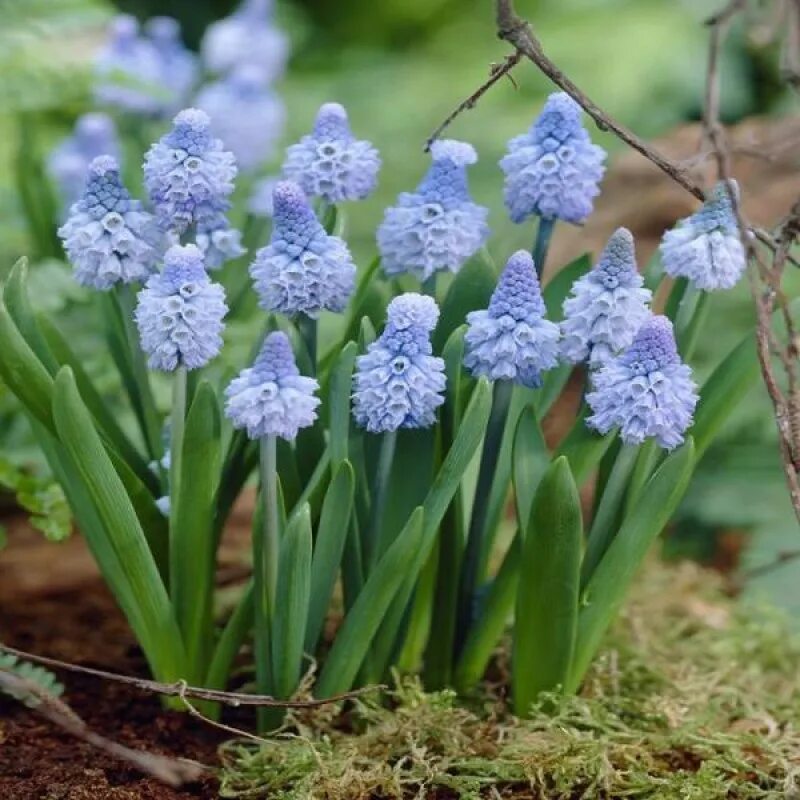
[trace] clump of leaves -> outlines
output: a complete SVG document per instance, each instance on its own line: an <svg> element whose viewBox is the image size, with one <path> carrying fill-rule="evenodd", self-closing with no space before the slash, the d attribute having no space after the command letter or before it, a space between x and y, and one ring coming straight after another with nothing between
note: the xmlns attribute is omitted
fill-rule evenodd
<svg viewBox="0 0 800 800"><path fill-rule="evenodd" d="M713 578L695 566L666 567L650 564L623 618L618 622L591 670L581 697L543 696L539 712L525 721L509 715L501 695L502 685L473 696L469 706L458 704L452 692L424 693L415 679L400 679L387 704L377 698L360 700L347 718L291 717L293 730L262 745L234 742L224 745L221 797L354 800L376 796L391 798L430 796L477 798L495 796L565 798L753 799L795 795L800 786L796 765L800 756L800 734L794 725L800 639L789 633L785 621L773 611L733 605Z"/></svg>
<svg viewBox="0 0 800 800"><path fill-rule="evenodd" d="M63 693L64 687L52 672L40 666L21 660L15 655L0 651L0 671L9 672L23 680L25 684L32 685L43 694L54 697L59 697ZM14 687L0 683L0 689L32 709L41 703L40 697L32 691L28 691L24 686Z"/></svg>

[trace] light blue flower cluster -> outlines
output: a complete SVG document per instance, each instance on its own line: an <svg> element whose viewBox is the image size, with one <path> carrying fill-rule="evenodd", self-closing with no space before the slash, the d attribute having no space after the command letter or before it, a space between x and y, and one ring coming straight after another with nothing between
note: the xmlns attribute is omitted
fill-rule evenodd
<svg viewBox="0 0 800 800"><path fill-rule="evenodd" d="M139 294L135 315L143 351L147 354L149 368L171 372L181 365L192 369L203 367L219 353L222 343L223 319L227 311L222 287L210 281L204 266L202 252L194 245L180 246L175 244L165 254L163 271L150 277Z"/></svg>
<svg viewBox="0 0 800 800"><path fill-rule="evenodd" d="M593 390L585 397L593 413L587 420L588 425L604 434L618 426L623 443L637 445L652 437L664 449L673 449L683 442L685 433L691 424L698 397L689 367L682 363L677 350L671 323L665 316L652 316L638 331L631 345L620 355L615 357L593 375Z"/></svg>
<svg viewBox="0 0 800 800"><path fill-rule="evenodd" d="M609 358L630 345L636 332L650 315L648 306L653 296L649 289L643 288L643 281L637 270L633 236L626 228L619 228L610 238L596 266L587 274L576 280L563 306L564 319L561 325L562 334L561 353L563 359L573 364L588 360L591 367L596 368L605 363Z"/></svg>
<svg viewBox="0 0 800 800"><path fill-rule="evenodd" d="M550 95L541 113L527 133L514 138L508 142L508 153L499 163L506 177L504 190L505 202L512 221L519 223L532 215L548 219L559 219L576 224L584 221L592 211L594 199L600 191L598 185L604 173L605 150L592 143L581 123L581 108L567 93L555 93Z"/></svg>
<svg viewBox="0 0 800 800"><path fill-rule="evenodd" d="M230 226L224 215L219 215L218 218L198 224L195 239L195 243L203 255L206 268L213 271L218 269L228 260L244 255L247 251L241 244L242 236L241 232Z"/></svg>
<svg viewBox="0 0 800 800"><path fill-rule="evenodd" d="M62 203L62 207L66 212L71 205L79 200L85 188L89 166L94 158L104 155L111 156L119 162L120 156L120 147L115 124L109 115L99 112L92 112L80 116L76 122L73 133L58 144L48 158L48 172L55 183Z"/></svg>
<svg viewBox="0 0 800 800"><path fill-rule="evenodd" d="M311 197L321 197L331 203L364 199L374 190L381 163L378 152L369 141L355 139L351 131L346 110L339 103L326 103L320 107L312 133L288 148L282 172L286 178L295 181Z"/></svg>
<svg viewBox="0 0 800 800"><path fill-rule="evenodd" d="M261 165L271 156L284 128L286 115L283 103L270 87L262 72L257 66L246 64L236 68L218 81L203 88L197 95L195 104L210 115L212 130L234 154L238 166L245 171L252 171Z"/></svg>
<svg viewBox="0 0 800 800"><path fill-rule="evenodd" d="M274 26L272 19L272 0L244 0L231 16L211 24L205 32L201 46L201 55L208 69L213 72L224 73L242 64L251 64L259 67L266 79L272 81L281 76L285 69L289 54L289 43L285 34Z"/></svg>
<svg viewBox="0 0 800 800"><path fill-rule="evenodd" d="M108 290L118 283L128 283L147 280L162 254L162 234L153 216L141 209L141 204L132 199L121 181L117 162L111 156L101 156L91 161L83 197L71 207L69 218L58 232L74 270L75 278L81 285L99 290Z"/></svg>
<svg viewBox="0 0 800 800"><path fill-rule="evenodd" d="M341 238L327 234L315 215L302 189L290 180L277 183L273 194L274 212L272 236L269 244L258 251L250 270L262 308L290 315L301 313L314 317L324 310L339 312L343 311L353 291L356 268L346 244Z"/></svg>
<svg viewBox="0 0 800 800"><path fill-rule="evenodd" d="M221 141L212 136L208 115L202 110L192 108L181 111L175 118L172 129L150 148L145 157L144 168L145 185L162 226L181 235L193 224L217 225L220 215L227 211L230 205L228 199L234 187L233 180L237 173L233 154L225 150Z"/></svg>
<svg viewBox="0 0 800 800"><path fill-rule="evenodd" d="M156 16L147 21L145 25L145 32L158 58L160 87L164 94L160 110L163 115L173 114L185 105L198 78L199 64L196 55L189 50L182 41L180 24L173 18L165 16Z"/></svg>
<svg viewBox="0 0 800 800"><path fill-rule="evenodd" d="M661 258L665 272L672 277L685 277L697 288L706 291L730 289L741 279L746 267L746 252L741 240L738 223L729 192L724 183L720 181L706 202L696 213L678 223L677 227L665 233L660 246ZM732 190L738 197L738 185L732 180Z"/></svg>
<svg viewBox="0 0 800 800"><path fill-rule="evenodd" d="M468 190L466 166L475 163L477 155L472 145L451 140L440 140L433 143L431 150L433 162L427 174L414 193L401 193L396 206L388 208L376 235L384 271L389 275L411 272L424 281L440 270L458 271L465 261L477 252L488 237L487 209L472 202Z"/></svg>
<svg viewBox="0 0 800 800"><path fill-rule="evenodd" d="M295 439L299 430L313 424L317 416L316 410L320 403L316 393L320 386L315 379L300 375L288 338L284 332L276 331L268 335L253 366L245 369L231 382L225 392L227 399L225 410L226 415L237 429L244 429L250 439L259 439L266 436L279 436L291 442Z"/></svg>
<svg viewBox="0 0 800 800"><path fill-rule="evenodd" d="M559 327L544 318L545 309L532 257L527 251L520 250L510 257L494 291L487 309L470 312L467 316L468 329L465 335L465 347L464 364L473 375L486 377L493 381L509 380L534 389L541 385L541 372L555 367L558 362Z"/></svg>
<svg viewBox="0 0 800 800"><path fill-rule="evenodd" d="M445 376L443 359L432 355L430 337L440 312L431 297L410 293L397 297L389 304L387 325L379 338L369 346L367 353L358 358L354 377L353 414L358 425L372 433L392 432L402 428L425 428L435 423L436 409L444 402Z"/></svg>

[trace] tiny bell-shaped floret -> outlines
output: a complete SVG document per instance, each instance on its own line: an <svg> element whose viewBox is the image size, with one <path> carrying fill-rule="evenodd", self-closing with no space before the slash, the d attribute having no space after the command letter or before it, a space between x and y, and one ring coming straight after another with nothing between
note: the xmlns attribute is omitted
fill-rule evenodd
<svg viewBox="0 0 800 800"><path fill-rule="evenodd" d="M312 133L289 147L283 167L284 176L300 185L309 197L321 197L331 203L364 199L374 190L381 162L377 151L369 141L356 139L351 131L346 110L339 103L326 103L320 107Z"/></svg>
<svg viewBox="0 0 800 800"><path fill-rule="evenodd" d="M434 163L414 193L401 193L395 206L388 208L376 235L384 271L389 275L410 272L423 281L441 270L458 271L466 260L476 253L487 239L489 231L487 223L488 209L474 203L469 195L466 167L476 162L477 155L472 145L452 140L438 140L430 147Z"/></svg>
<svg viewBox="0 0 800 800"><path fill-rule="evenodd" d="M248 251L241 244L242 235L240 231L231 227L225 215L220 215L215 219L206 221L198 225L195 238L195 243L203 255L206 268L213 271L219 269L227 261L243 255Z"/></svg>
<svg viewBox="0 0 800 800"><path fill-rule="evenodd" d="M388 322L381 336L369 346L367 353L358 358L354 377L353 412L357 424L371 433L393 432L401 428L424 428L435 424L436 410L444 401L445 377L443 359L432 355L430 337L440 314L433 298L409 292L392 300L387 310Z"/></svg>
<svg viewBox="0 0 800 800"><path fill-rule="evenodd" d="M151 276L138 296L138 304L135 312L142 348L147 355L150 368L165 371L172 371L179 367L194 369L205 366L218 354L222 346L223 319L227 311L222 287L209 279L200 250L195 245L174 246L166 252L162 273Z"/></svg>
<svg viewBox="0 0 800 800"><path fill-rule="evenodd" d="M253 366L245 369L233 380L226 390L225 414L232 421L234 428L244 429L250 439L257 439L267 436L278 436L293 442L299 430L313 424L317 416L316 410L320 403L316 393L320 387L315 379L300 375L288 338L284 332L276 331L268 335Z"/></svg>
<svg viewBox="0 0 800 800"><path fill-rule="evenodd" d="M665 233L660 246L661 258L665 272L670 276L687 278L697 289L708 291L730 289L741 279L746 267L746 254L741 239L737 218L731 199L731 190L738 198L738 185L732 179L730 192L723 181L718 183L708 200L696 213L680 221L675 228Z"/></svg>
<svg viewBox="0 0 800 800"><path fill-rule="evenodd" d="M269 244L258 251L250 270L262 308L290 315L301 313L314 317L324 310L339 312L343 311L353 291L356 269L346 244L341 238L327 234L315 215L302 189L291 181L283 181L276 184L273 194L274 215L272 236Z"/></svg>
<svg viewBox="0 0 800 800"><path fill-rule="evenodd" d="M559 327L544 318L545 309L532 257L527 251L520 250L510 257L494 291L487 309L470 312L467 316L468 329L465 335L464 365L475 376L484 376L493 381L508 380L533 388L541 385L541 372L556 367L558 360Z"/></svg>
<svg viewBox="0 0 800 800"><path fill-rule="evenodd" d="M118 283L129 283L146 280L153 271L162 251L162 234L152 215L142 210L140 204L131 198L121 181L117 162L111 156L100 156L90 163L83 197L71 207L68 219L58 232L70 261L73 265L75 278L81 285L100 290L108 290Z"/></svg>
<svg viewBox="0 0 800 800"><path fill-rule="evenodd" d="M596 266L573 283L570 295L564 302L564 319L561 325L562 334L561 355L567 362L576 363L588 360L591 368L597 368L631 343L636 332L650 315L649 306L652 296L651 291L643 287L643 281L637 270L633 236L626 228L619 228L610 238Z"/></svg>
<svg viewBox="0 0 800 800"><path fill-rule="evenodd" d="M698 401L697 388L691 377L691 369L683 364L677 351L671 323L665 316L653 316L641 326L630 346L593 374L593 390L585 397L593 413L586 421L589 426L604 434L618 426L622 443L637 445L652 437L663 448L670 450L683 443L685 433L692 423L694 409Z"/></svg>
<svg viewBox="0 0 800 800"><path fill-rule="evenodd" d="M568 94L561 92L549 96L541 113L528 132L509 140L507 154L499 163L505 175L505 203L512 221L519 223L533 215L547 219L558 219L577 224L582 222L591 214L594 198L599 194L599 183L604 173L605 150L592 143L581 122L581 108Z"/></svg>

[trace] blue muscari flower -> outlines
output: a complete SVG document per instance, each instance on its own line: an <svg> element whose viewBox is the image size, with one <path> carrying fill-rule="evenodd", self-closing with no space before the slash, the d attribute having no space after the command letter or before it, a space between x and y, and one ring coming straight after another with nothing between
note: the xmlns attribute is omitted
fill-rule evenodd
<svg viewBox="0 0 800 800"><path fill-rule="evenodd" d="M127 15L118 15L111 22L108 40L98 53L94 61L95 97L99 103L132 113L153 116L161 111L163 103L162 73L160 58L152 42L140 36L139 25L134 17Z"/></svg>
<svg viewBox="0 0 800 800"><path fill-rule="evenodd" d="M276 186L280 182L280 178L272 176L268 176L257 181L253 188L247 204L248 212L254 216L266 218L272 218L274 211L273 194Z"/></svg>
<svg viewBox="0 0 800 800"><path fill-rule="evenodd" d="M593 375L593 390L585 397L593 413L587 420L588 425L604 434L618 426L623 443L637 445L653 437L662 448L673 449L683 442L685 433L691 424L698 397L689 367L682 363L677 350L671 323L665 316L652 316L638 331L631 345L620 355L613 358Z"/></svg>
<svg viewBox="0 0 800 800"><path fill-rule="evenodd" d="M191 108L182 111L175 117L172 129L150 148L145 157L144 168L145 185L162 226L179 234L184 233L190 225L213 222L230 207L228 197L234 189L233 180L237 172L234 155L224 148L223 143L211 134L209 116L202 110Z"/></svg>
<svg viewBox="0 0 800 800"><path fill-rule="evenodd" d="M500 165L505 175L505 203L513 222L520 223L533 214L548 219L558 219L577 224L583 222L592 211L594 198L599 192L598 185L605 171L603 163L607 155L602 148L593 144L581 123L581 108L567 93L554 93L549 96L541 113L528 132L509 140L507 155L501 159Z"/></svg>
<svg viewBox="0 0 800 800"><path fill-rule="evenodd" d="M746 256L730 194L724 183L720 181L706 202L696 213L678 223L677 227L665 233L660 246L661 258L665 272L672 277L685 277L700 290L709 291L732 288L742 276L746 267ZM732 190L738 197L738 184L732 180Z"/></svg>
<svg viewBox="0 0 800 800"><path fill-rule="evenodd" d="M285 333L277 331L268 335L253 366L245 369L230 383L225 393L227 398L225 413L236 429L245 429L250 439L257 439L267 436L278 436L293 442L299 430L313 424L317 416L316 410L320 403L316 395L320 385L315 379L300 375L289 340Z"/></svg>
<svg viewBox="0 0 800 800"><path fill-rule="evenodd" d="M272 154L276 144L282 134L286 117L284 105L277 95L270 87L261 70L257 66L245 64L235 69L218 81L205 87L198 93L195 103L210 115L212 130L233 153L241 170L251 171L263 164Z"/></svg>
<svg viewBox="0 0 800 800"><path fill-rule="evenodd" d="M488 236L487 209L472 202L468 191L466 166L477 161L477 154L471 145L451 140L437 140L431 147L433 163L414 193L400 193L396 206L388 208L376 235L384 271L390 275L411 271L423 282L440 270L458 271L464 262L482 246Z"/></svg>
<svg viewBox="0 0 800 800"><path fill-rule="evenodd" d="M163 271L150 277L145 286L139 293L135 316L139 331L142 349L148 355L149 368L171 372L181 365L192 369L203 367L219 353L222 343L223 319L227 311L222 287L210 281L204 266L202 252L194 245L174 245L165 254Z"/></svg>
<svg viewBox="0 0 800 800"><path fill-rule="evenodd" d="M209 25L201 42L201 55L208 69L213 72L224 73L242 64L251 64L260 68L267 80L273 81L284 73L289 54L289 41L285 34L276 28L272 20L273 0L244 0L232 15Z"/></svg>
<svg viewBox="0 0 800 800"><path fill-rule="evenodd" d="M443 359L432 355L430 336L440 314L435 302L431 297L411 293L397 296L389 305L387 325L379 338L368 346L367 353L358 358L354 377L353 414L358 425L373 433L391 432L401 428L424 428L435 424L435 411L444 401L443 394L446 382Z"/></svg>
<svg viewBox="0 0 800 800"><path fill-rule="evenodd" d="M487 309L470 312L467 316L468 329L465 335L465 349L464 364L473 375L486 377L493 381L510 380L527 387L535 388L541 385L541 372L557 366L559 330L557 325L545 319L545 309L532 257L527 251L520 250L510 257L494 291Z"/></svg>
<svg viewBox="0 0 800 800"><path fill-rule="evenodd" d="M82 115L77 120L72 134L60 142L50 155L47 164L49 173L56 185L64 210L68 210L72 204L79 200L85 188L89 166L93 159L102 155L108 155L120 161L120 146L114 121L106 113L93 112Z"/></svg>
<svg viewBox="0 0 800 800"><path fill-rule="evenodd" d="M248 252L241 244L242 233L231 226L224 215L220 215L216 220L211 220L198 224L195 239L195 243L203 255L206 268L210 270L219 269L226 261L237 258Z"/></svg>
<svg viewBox="0 0 800 800"><path fill-rule="evenodd" d="M314 317L322 310L343 311L353 291L356 268L346 244L341 238L327 234L315 215L302 189L290 180L277 183L273 193L274 211L272 236L269 244L258 251L250 270L263 309L291 315L301 313Z"/></svg>
<svg viewBox="0 0 800 800"><path fill-rule="evenodd" d="M111 156L100 156L90 163L83 197L71 207L69 217L58 232L74 270L75 278L81 285L100 290L108 290L118 283L128 283L146 280L151 274L162 253L163 236L153 216L142 210L140 203L132 198L122 183L117 162Z"/></svg>
<svg viewBox="0 0 800 800"><path fill-rule="evenodd" d="M643 281L637 270L633 236L626 228L619 228L610 238L597 264L590 272L576 280L563 306L564 319L561 325L562 334L561 353L563 359L573 364L588 360L591 367L596 368L606 362L609 358L630 345L636 332L650 315L648 306L652 298L650 290L643 287Z"/></svg>
<svg viewBox="0 0 800 800"><path fill-rule="evenodd" d="M198 77L199 67L197 56L186 47L181 38L181 29L178 21L168 16L156 16L147 21L145 25L145 32L158 58L160 77L160 87L167 95L161 98L162 114L172 114L184 106Z"/></svg>
<svg viewBox="0 0 800 800"><path fill-rule="evenodd" d="M284 176L300 185L309 197L321 197L331 203L364 199L374 190L381 163L378 152L369 141L356 139L351 132L346 111L339 103L326 103L321 106L318 112L313 131L288 148L283 168Z"/></svg>

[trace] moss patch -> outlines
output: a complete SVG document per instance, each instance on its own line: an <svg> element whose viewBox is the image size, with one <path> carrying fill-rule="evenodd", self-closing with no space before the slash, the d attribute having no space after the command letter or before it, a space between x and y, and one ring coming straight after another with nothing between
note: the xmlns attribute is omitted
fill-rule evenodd
<svg viewBox="0 0 800 800"><path fill-rule="evenodd" d="M578 698L560 699L554 712L523 721L511 717L503 700L503 653L494 668L499 682L462 704L450 692L424 693L414 679L400 679L388 702L361 701L345 715L292 715L285 733L264 745L232 741L223 748L222 797L339 800L370 798L549 798L696 800L775 798L800 798L800 733L797 729L800 641L774 611L739 607L724 596L718 578L692 565L668 567L649 565Z"/></svg>

